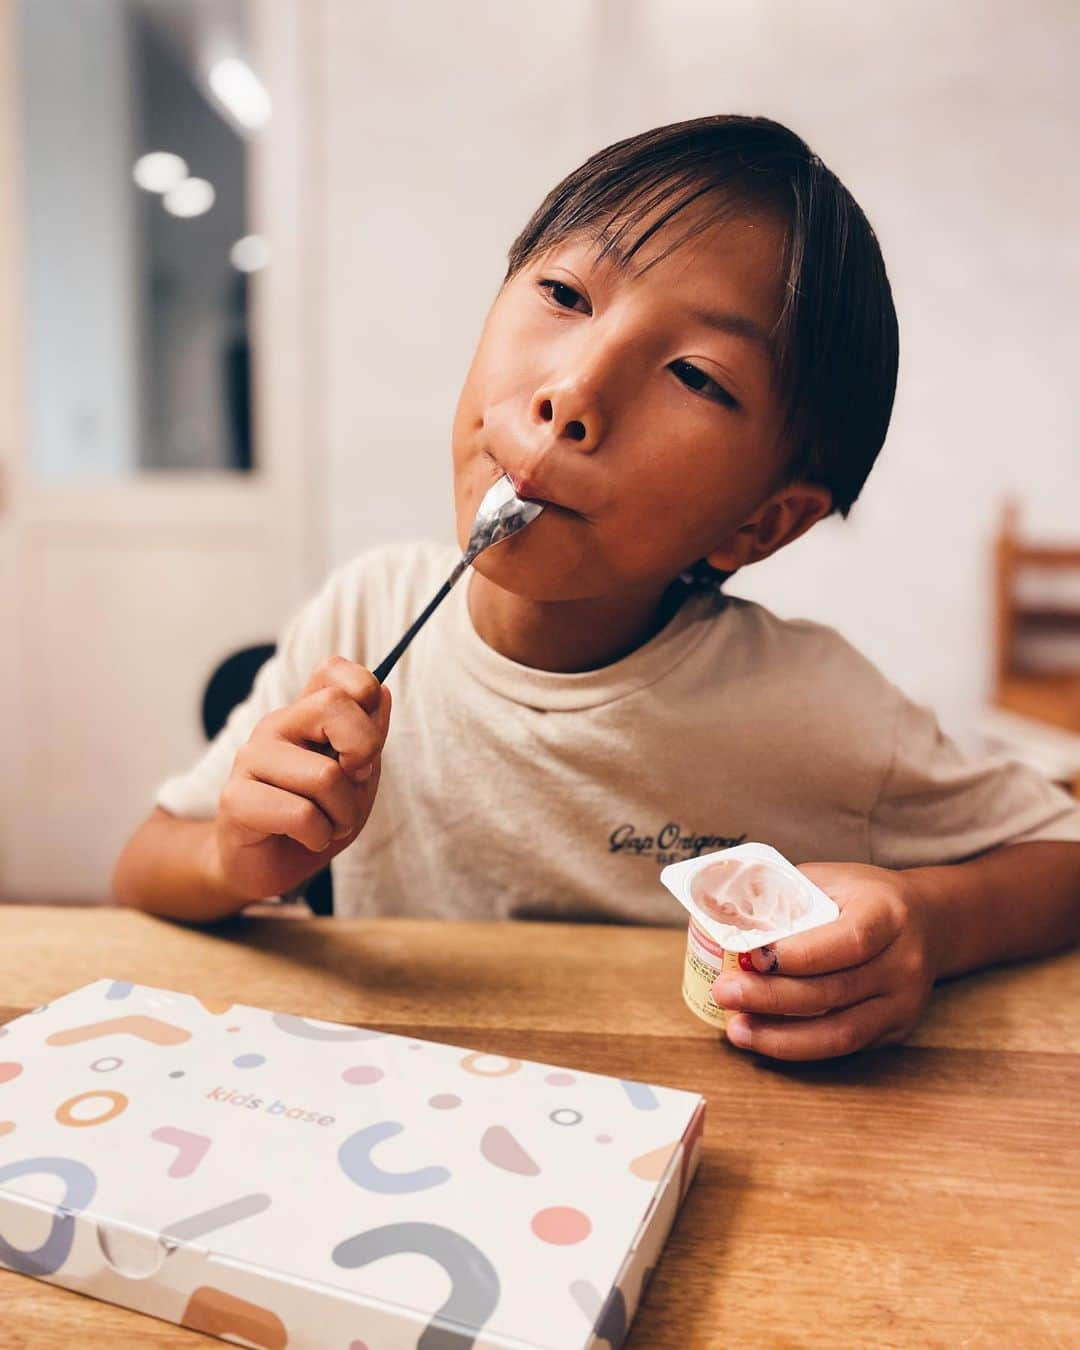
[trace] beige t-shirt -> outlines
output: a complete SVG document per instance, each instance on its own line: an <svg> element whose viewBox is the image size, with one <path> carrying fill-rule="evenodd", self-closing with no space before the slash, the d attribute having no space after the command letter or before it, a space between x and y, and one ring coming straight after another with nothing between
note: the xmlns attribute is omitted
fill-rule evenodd
<svg viewBox="0 0 1080 1350"><path fill-rule="evenodd" d="M487 918L542 916L680 923L686 918L657 878L664 863L745 840L770 843L793 861L852 861L899 867L959 860L1005 842L1039 839L1080 840L1080 806L1030 770L1004 760L969 761L942 735L931 712L914 705L834 631L811 623L783 621L754 602L694 594L661 632L631 655L601 670L571 675L530 670L499 655L480 640L468 615L467 578L451 593L388 679L395 700L378 797L364 832L333 863L335 913ZM162 784L156 800L176 816L211 818L239 747L262 715L297 698L317 663L336 653L372 667L390 650L457 561L455 550L432 545L399 545L366 553L337 570L291 623L248 697L193 769Z"/></svg>

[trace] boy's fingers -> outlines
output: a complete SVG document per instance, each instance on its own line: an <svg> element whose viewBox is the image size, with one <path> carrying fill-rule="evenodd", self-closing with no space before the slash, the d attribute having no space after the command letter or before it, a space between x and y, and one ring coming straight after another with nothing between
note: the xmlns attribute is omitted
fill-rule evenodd
<svg viewBox="0 0 1080 1350"><path fill-rule="evenodd" d="M895 910L871 892L842 902L841 915L832 922L782 940L753 952L752 963L757 970L796 976L827 974L863 964L871 960L887 947L897 935L899 926Z"/></svg>
<svg viewBox="0 0 1080 1350"><path fill-rule="evenodd" d="M352 777L369 765L385 740L388 718L388 700L381 697L376 715L370 717L349 694L335 686L328 686L303 697L294 703L267 715L259 724L252 737L269 737L290 741L296 744L329 744L337 754L345 771Z"/></svg>
<svg viewBox="0 0 1080 1350"><path fill-rule="evenodd" d="M886 1040L892 1029L888 1001L883 998L872 998L849 1008L806 1020L764 1017L740 1013L730 1018L726 1030L727 1038L737 1047L782 1060L813 1060L848 1055Z"/></svg>
<svg viewBox="0 0 1080 1350"><path fill-rule="evenodd" d="M219 812L224 824L252 837L248 842L254 843L272 835L287 836L313 852L323 852L332 842L334 826L327 816L311 801L274 786L241 776L235 776L226 783L219 804Z"/></svg>
<svg viewBox="0 0 1080 1350"><path fill-rule="evenodd" d="M832 974L798 978L744 972L724 972L712 986L713 997L721 1008L771 1016L813 1017L862 1002L881 990L882 976L880 964L873 962Z"/></svg>
<svg viewBox="0 0 1080 1350"><path fill-rule="evenodd" d="M309 678L303 696L331 687L339 688L367 711L374 712L378 705L381 686L372 673L359 664L340 656L333 656L316 667Z"/></svg>
<svg viewBox="0 0 1080 1350"><path fill-rule="evenodd" d="M360 810L355 784L347 775L337 760L279 739L251 740L237 752L236 761L237 769L246 776L313 801L331 821L337 838L352 832L359 822Z"/></svg>
<svg viewBox="0 0 1080 1350"><path fill-rule="evenodd" d="M392 701L390 690L384 686L380 686L378 699L370 715L381 737L380 746L385 742L388 733Z"/></svg>

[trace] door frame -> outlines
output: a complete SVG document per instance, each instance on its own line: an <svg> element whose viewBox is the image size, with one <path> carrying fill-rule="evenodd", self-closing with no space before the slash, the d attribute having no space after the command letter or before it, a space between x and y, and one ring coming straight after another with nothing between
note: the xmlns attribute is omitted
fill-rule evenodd
<svg viewBox="0 0 1080 1350"><path fill-rule="evenodd" d="M272 547L284 562L279 570L283 610L295 609L324 571L325 468L319 357L313 237L320 194L309 112L315 111L309 62L318 7L303 0L246 0L255 63L272 94L274 111L269 127L250 142L248 183L250 228L271 239L272 264L250 278L254 467L250 473L154 471L110 482L48 483L35 478L31 464L25 364L26 307L19 115L16 0L0 0L0 182L9 185L0 208L0 733L4 770L0 778L0 898L19 898L19 887L4 865L27 830L64 829L64 821L43 821L44 803L27 802L24 788L35 751L28 696L34 677L28 656L33 615L24 579L32 553L47 538L86 539L123 530L134 538L148 537Z"/></svg>

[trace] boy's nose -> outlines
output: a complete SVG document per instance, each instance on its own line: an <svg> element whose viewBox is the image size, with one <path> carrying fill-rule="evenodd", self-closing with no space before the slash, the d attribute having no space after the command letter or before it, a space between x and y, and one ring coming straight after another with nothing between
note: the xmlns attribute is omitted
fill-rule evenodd
<svg viewBox="0 0 1080 1350"><path fill-rule="evenodd" d="M586 391L578 387L548 385L535 393L530 405L530 420L536 425L546 425L551 428L555 440L583 453L590 453L599 446L605 433L604 419L596 402Z"/></svg>

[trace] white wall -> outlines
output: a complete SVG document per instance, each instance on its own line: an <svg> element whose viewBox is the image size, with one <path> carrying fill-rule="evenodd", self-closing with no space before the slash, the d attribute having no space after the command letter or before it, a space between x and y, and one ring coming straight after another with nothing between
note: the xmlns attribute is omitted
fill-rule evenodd
<svg viewBox="0 0 1080 1350"><path fill-rule="evenodd" d="M454 402L509 242L545 192L588 153L611 140L662 122L727 110L772 115L802 133L859 198L881 238L900 316L902 352L897 410L882 459L849 523L829 522L791 550L740 578L737 589L777 608L835 624L915 696L936 706L950 726L963 730L985 691L990 651L988 550L1002 498L1016 493L1032 531L1080 535L1080 463L1076 395L1079 181L1074 169L1079 110L1068 80L1080 54L1080 8L1071 0L979 0L806 3L802 0L576 0L514 3L325 0L314 51L319 185L310 205L317 236L324 434L330 454L326 486L328 562L387 537L449 533L449 431Z"/></svg>
<svg viewBox="0 0 1080 1350"><path fill-rule="evenodd" d="M316 71L320 189L311 205L319 281L326 424L322 430L329 448L326 506L329 555L338 560L369 544L401 536L451 536L450 426L456 401L484 316L502 278L508 246L543 194L594 147L590 89L594 82L591 5L575 0L545 0L544 4L415 0L325 0Z"/></svg>

